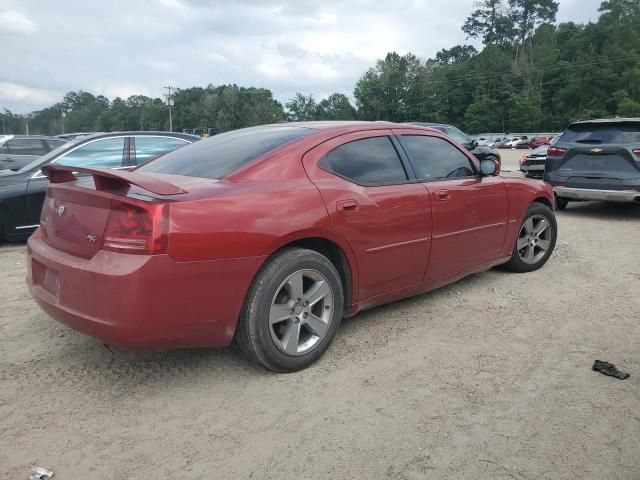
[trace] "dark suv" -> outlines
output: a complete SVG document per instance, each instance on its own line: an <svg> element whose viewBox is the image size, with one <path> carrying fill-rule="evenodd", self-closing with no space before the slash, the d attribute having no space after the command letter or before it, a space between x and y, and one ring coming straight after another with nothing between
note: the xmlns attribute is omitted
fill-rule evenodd
<svg viewBox="0 0 640 480"><path fill-rule="evenodd" d="M573 123L563 132L553 146L548 148L544 176L544 180L553 186L559 210L564 209L570 200L593 200L640 203L640 118L635 119L605 119L581 121Z"/></svg>
<svg viewBox="0 0 640 480"><path fill-rule="evenodd" d="M466 149L480 161L486 159L493 160L497 162L501 161L499 153L494 149L486 145L479 145L477 141L473 140L456 127L452 125L438 123L420 122L411 122L411 124L421 126L432 128L441 131L452 138Z"/></svg>

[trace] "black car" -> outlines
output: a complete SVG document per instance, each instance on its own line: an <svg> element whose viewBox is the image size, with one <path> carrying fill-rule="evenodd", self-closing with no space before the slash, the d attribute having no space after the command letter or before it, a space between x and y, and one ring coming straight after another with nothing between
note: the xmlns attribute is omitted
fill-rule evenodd
<svg viewBox="0 0 640 480"><path fill-rule="evenodd" d="M543 145L534 149L532 152L525 156L523 155L520 165L520 170L528 177L535 177L542 178L545 168L545 164L549 145Z"/></svg>
<svg viewBox="0 0 640 480"><path fill-rule="evenodd" d="M544 175L544 180L553 186L556 196L558 209L564 209L570 200L593 200L640 203L640 118L615 118L573 122L548 149Z"/></svg>
<svg viewBox="0 0 640 480"><path fill-rule="evenodd" d="M72 140L82 136L86 136L95 134L96 133L104 133L102 132L71 132L69 133L68 133L56 135L56 138L59 138L68 140Z"/></svg>
<svg viewBox="0 0 640 480"><path fill-rule="evenodd" d="M501 160L499 153L492 148L486 145L481 145L454 126L446 124L423 122L411 122L411 124L432 128L440 131L448 135L468 150L479 160L489 159L500 162Z"/></svg>
<svg viewBox="0 0 640 480"><path fill-rule="evenodd" d="M69 140L60 138L35 135L8 135L4 136L0 136L0 170L5 169L18 170L34 160L65 144Z"/></svg>
<svg viewBox="0 0 640 480"><path fill-rule="evenodd" d="M39 225L41 208L45 197L48 181L41 171L41 167L53 163L64 165L83 167L98 167L120 169L131 168L163 154L199 140L197 136L179 133L161 132L118 132L98 134L80 137L39 158L16 172L11 170L0 170L0 238L8 240L17 240L26 239Z"/></svg>

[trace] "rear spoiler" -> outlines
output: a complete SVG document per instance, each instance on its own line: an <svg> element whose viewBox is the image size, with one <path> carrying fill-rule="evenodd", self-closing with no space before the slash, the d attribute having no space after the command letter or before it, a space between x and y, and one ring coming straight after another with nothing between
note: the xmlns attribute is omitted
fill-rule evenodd
<svg viewBox="0 0 640 480"><path fill-rule="evenodd" d="M42 166L42 171L47 177L51 183L63 183L75 181L78 179L74 173L83 173L92 175L96 190L103 190L127 188L131 185L135 185L155 194L162 195L171 195L187 193L187 191L176 185L166 181L150 176L122 170L116 170L101 168L89 168L57 165L52 165Z"/></svg>

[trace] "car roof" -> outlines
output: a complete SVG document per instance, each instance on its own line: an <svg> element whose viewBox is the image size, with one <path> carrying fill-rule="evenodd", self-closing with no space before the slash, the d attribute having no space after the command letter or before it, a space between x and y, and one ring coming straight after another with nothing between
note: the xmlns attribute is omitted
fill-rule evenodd
<svg viewBox="0 0 640 480"><path fill-rule="evenodd" d="M157 131L121 131L117 132L103 132L79 136L72 140L79 140L83 141L95 139L104 138L123 136L171 136L173 137L191 140L199 140L202 138L196 135L177 132Z"/></svg>
<svg viewBox="0 0 640 480"><path fill-rule="evenodd" d="M267 127L295 127L312 129L320 132L331 133L340 132L345 133L363 130L410 128L425 128L421 125L406 123L399 123L384 121L304 121L302 122L283 122L275 124L259 125L254 128Z"/></svg>
<svg viewBox="0 0 640 480"><path fill-rule="evenodd" d="M569 125L596 124L611 124L634 123L640 123L640 118L603 118L599 119L594 119L580 120L572 123Z"/></svg>
<svg viewBox="0 0 640 480"><path fill-rule="evenodd" d="M265 125L259 125L261 126L270 127L275 126L292 127L300 127L320 130L359 127L366 127L379 126L382 128L390 128L399 124L391 122L381 121L301 121L299 122L283 122L275 124Z"/></svg>
<svg viewBox="0 0 640 480"><path fill-rule="evenodd" d="M450 124L439 123L433 122L410 122L411 125L423 126L432 127L449 127L456 128L456 127Z"/></svg>
<svg viewBox="0 0 640 480"><path fill-rule="evenodd" d="M12 139L33 139L40 140L38 139L53 140L64 141L64 139L61 139L54 136L40 135L29 135L19 134L15 135L11 134L9 134L5 136L0 136L0 138L4 138L8 137Z"/></svg>

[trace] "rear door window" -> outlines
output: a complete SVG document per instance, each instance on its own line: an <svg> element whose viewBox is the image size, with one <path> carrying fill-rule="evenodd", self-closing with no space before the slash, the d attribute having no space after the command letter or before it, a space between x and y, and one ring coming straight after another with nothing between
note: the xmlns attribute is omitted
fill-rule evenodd
<svg viewBox="0 0 640 480"><path fill-rule="evenodd" d="M468 157L446 140L437 137L416 135L401 135L400 140L414 168L419 180L424 181L430 181L475 176L476 169Z"/></svg>
<svg viewBox="0 0 640 480"><path fill-rule="evenodd" d="M640 144L640 123L616 124L588 124L572 124L562 135L559 140L560 142L594 144L607 143L620 144Z"/></svg>
<svg viewBox="0 0 640 480"><path fill-rule="evenodd" d="M55 162L61 165L84 167L118 168L123 166L123 160L125 141L125 137L116 137L97 140L83 145L59 157Z"/></svg>
<svg viewBox="0 0 640 480"><path fill-rule="evenodd" d="M147 161L184 146L190 142L177 138L150 136L134 136L133 138L135 146L135 158L137 164L141 164Z"/></svg>
<svg viewBox="0 0 640 480"><path fill-rule="evenodd" d="M67 143L66 141L62 140L47 139L46 141L50 149L51 150L55 149Z"/></svg>
<svg viewBox="0 0 640 480"><path fill-rule="evenodd" d="M46 154L47 150L40 139L10 139L6 144L10 154L17 155L33 155L38 156Z"/></svg>
<svg viewBox="0 0 640 480"><path fill-rule="evenodd" d="M369 186L399 184L407 182L407 175L400 159L389 137L383 136L356 140L342 145L329 152L319 163L320 167L357 184Z"/></svg>

